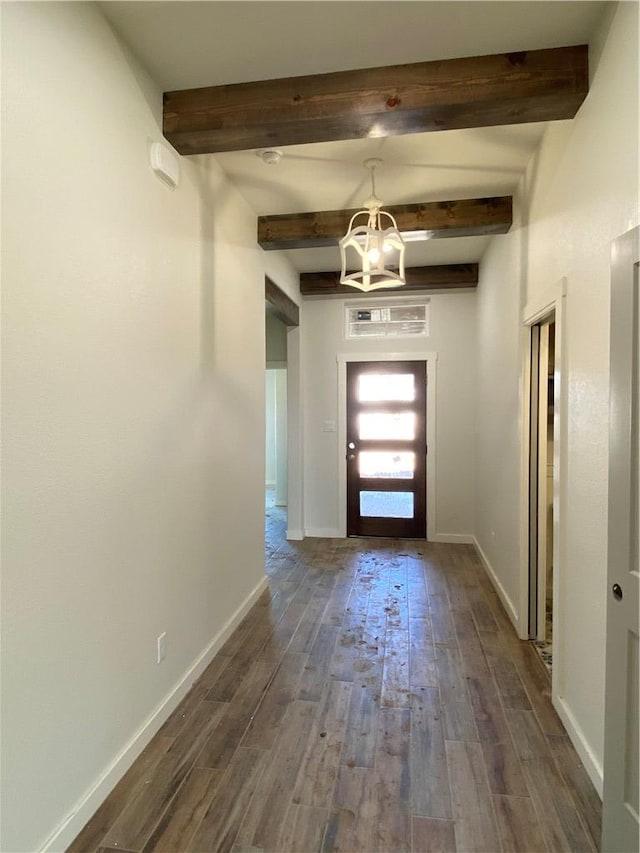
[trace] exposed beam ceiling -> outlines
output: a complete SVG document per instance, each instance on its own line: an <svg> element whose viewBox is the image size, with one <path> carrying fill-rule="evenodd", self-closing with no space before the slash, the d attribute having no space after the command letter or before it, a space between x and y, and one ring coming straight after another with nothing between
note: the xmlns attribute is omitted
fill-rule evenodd
<svg viewBox="0 0 640 853"><path fill-rule="evenodd" d="M476 287L478 282L478 264L473 263L406 268L406 286L376 290L367 293L367 298L378 295L382 296L394 292L402 293L455 288L467 288ZM318 272L316 273L301 273L300 278L300 291L304 296L319 295L326 296L336 294L344 294L357 295L353 287L339 284L340 272Z"/></svg>
<svg viewBox="0 0 640 853"><path fill-rule="evenodd" d="M168 92L164 93L163 134L181 154L213 153L281 145L389 136L428 131L493 126L573 118L588 92L588 48L582 45L330 73Z"/></svg>
<svg viewBox="0 0 640 853"><path fill-rule="evenodd" d="M251 111L223 114L240 84L255 92L253 81L321 81L376 66L389 68L428 63L439 71L438 85L456 60L468 62L464 57L514 57L528 50L527 61L513 73L527 75L535 51L558 50L564 46L592 44L611 3L594 1L488 0L394 0L392 6L372 0L303 0L264 0L185 2L121 2L110 0L98 4L127 46L163 92L213 87L224 96L215 132L232 133L244 126L259 139L247 148L216 152L215 160L257 216L301 212L345 210L359 206L370 191L370 183L361 163L369 157L383 158L377 189L385 205L513 195L550 122L526 122L530 94L525 94L521 109L515 101L509 104L516 112L511 125L467 127L439 132L416 132L378 138L372 136L283 146L282 162L274 169L255 156L255 149L275 146L268 134L270 124L286 126L287 113L292 120L315 105L319 121L324 118L323 109L337 110L335 96L325 105L322 95L311 102L287 103L279 115L268 100L250 101ZM477 263L493 238L489 235L409 242L405 262L408 267ZM329 246L288 250L287 259L299 273L338 269L341 260L336 241ZM364 126L358 132L369 132L377 109L387 121L398 120L413 93L398 92L401 103L394 109L379 109L396 91L368 92L374 103L371 115L361 101L347 104ZM550 72L540 77L551 99L568 88ZM454 108L462 110L466 97L478 92L476 84L456 87ZM443 103L423 111L427 119L448 102L443 92ZM506 91L499 90L497 101L509 102ZM483 112L490 104L472 104L473 110ZM199 119L211 121L207 108ZM544 101L546 96L534 92L532 98ZM332 12L339 8L339 27Z"/></svg>
<svg viewBox="0 0 640 853"><path fill-rule="evenodd" d="M427 232L428 238L480 236L507 233L512 223L512 197L507 196L493 198L460 200L389 206L384 208L395 217L400 232ZM351 218L357 210L337 210L258 217L258 243L264 250L276 250L331 246L336 246L339 239L346 233Z"/></svg>

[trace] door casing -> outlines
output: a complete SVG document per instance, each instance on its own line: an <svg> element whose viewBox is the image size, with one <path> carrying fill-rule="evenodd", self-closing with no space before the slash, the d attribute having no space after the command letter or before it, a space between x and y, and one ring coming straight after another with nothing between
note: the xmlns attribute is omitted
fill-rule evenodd
<svg viewBox="0 0 640 853"><path fill-rule="evenodd" d="M553 665L551 699L568 732L592 781L597 785L599 771L575 724L575 720L563 701L564 685L564 661L562 653L563 607L560 579L564 574L565 556L564 526L566 517L567 445L566 337L566 303L567 283L564 277L527 303L523 311L521 346L522 361L521 376L521 516L520 593L516 626L521 639L528 639L529 617L529 570L530 472L531 462L530 449L531 349L532 327L555 315L554 420L553 511L553 590L554 628L552 642Z"/></svg>
<svg viewBox="0 0 640 853"><path fill-rule="evenodd" d="M427 447L426 475L427 485L427 541L438 541L437 535L436 492L435 483L436 469L436 369L438 356L436 352L395 352L391 353L367 352L365 353L337 353L338 381L338 515L338 526L339 536L344 538L347 534L346 483L347 474L345 452L347 438L346 431L346 402L347 390L346 363L351 362L400 361L426 361L427 378L426 415Z"/></svg>
<svg viewBox="0 0 640 853"><path fill-rule="evenodd" d="M546 577L548 545L548 525L546 517L549 492L547 485L548 472L547 429L548 407L547 384L549 353L550 327L555 324L555 313L530 326L530 361L531 369L529 387L530 404L528 408L530 429L528 478L529 512L528 637L539 640L545 640L546 606Z"/></svg>
<svg viewBox="0 0 640 853"><path fill-rule="evenodd" d="M555 318L554 421L553 526L553 560L554 568L553 587L554 629L552 643L553 662L551 700L597 792L602 793L602 780L601 769L587 745L573 715L564 700L564 661L562 653L563 607L560 579L563 575L566 562L564 527L566 514L568 402L566 356L566 305L567 283L564 277L527 303L523 311L521 347L522 360L521 381L522 394L521 435L521 541L520 594L516 628L521 639L528 639L529 588L529 513L530 427L531 327L553 314Z"/></svg>

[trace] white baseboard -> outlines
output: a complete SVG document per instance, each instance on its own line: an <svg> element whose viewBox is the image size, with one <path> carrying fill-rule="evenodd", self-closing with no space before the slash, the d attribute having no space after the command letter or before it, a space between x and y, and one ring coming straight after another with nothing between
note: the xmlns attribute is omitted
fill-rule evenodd
<svg viewBox="0 0 640 853"><path fill-rule="evenodd" d="M473 535L469 534L459 534L439 533L427 537L428 541L436 543L453 544L475 544L475 539Z"/></svg>
<svg viewBox="0 0 640 853"><path fill-rule="evenodd" d="M302 541L304 538L304 532L299 529L288 529L285 534L288 541Z"/></svg>
<svg viewBox="0 0 640 853"><path fill-rule="evenodd" d="M133 736L76 805L73 810L54 831L41 848L42 853L57 853L65 850L75 838L177 706L257 600L267 586L267 579L265 575L216 635Z"/></svg>
<svg viewBox="0 0 640 853"><path fill-rule="evenodd" d="M601 800L603 796L603 770L602 766L595 756L586 739L582 730L573 714L563 698L557 696L552 698L553 704L581 760L583 765Z"/></svg>
<svg viewBox="0 0 640 853"><path fill-rule="evenodd" d="M597 792L601 799L603 795L603 769L590 747L575 717L564 700L558 696L552 696L552 702ZM474 544L486 571L508 614L517 632L519 622L516 610L505 590L495 573L484 551L474 537Z"/></svg>
<svg viewBox="0 0 640 853"><path fill-rule="evenodd" d="M305 528L305 537L322 538L342 538L340 531L336 528Z"/></svg>
<svg viewBox="0 0 640 853"><path fill-rule="evenodd" d="M473 544L482 562L486 572L500 599L516 631L519 636L519 621L518 612L492 567L486 555L474 535L473 540Z"/></svg>

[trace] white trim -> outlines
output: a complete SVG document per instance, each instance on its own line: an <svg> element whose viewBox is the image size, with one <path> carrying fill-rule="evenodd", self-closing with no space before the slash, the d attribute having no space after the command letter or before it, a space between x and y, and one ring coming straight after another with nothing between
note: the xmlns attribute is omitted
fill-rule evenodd
<svg viewBox="0 0 640 853"><path fill-rule="evenodd" d="M601 800L603 796L603 768L590 747L587 740L574 715L565 701L562 697L557 696L552 702L579 756L581 761Z"/></svg>
<svg viewBox="0 0 640 853"><path fill-rule="evenodd" d="M338 353L336 357L337 363L376 361L437 361L438 353L433 351L413 351L411 352L358 352Z"/></svg>
<svg viewBox="0 0 640 853"><path fill-rule="evenodd" d="M473 543L482 563L486 573L495 589L517 633L519 634L519 619L518 612L512 601L491 565L489 560L476 538L473 536Z"/></svg>
<svg viewBox="0 0 640 853"><path fill-rule="evenodd" d="M429 541L436 543L453 544L475 544L475 536L471 534L438 533L429 537Z"/></svg>
<svg viewBox="0 0 640 853"><path fill-rule="evenodd" d="M305 537L322 538L344 538L340 530L336 528L305 528Z"/></svg>
<svg viewBox="0 0 640 853"><path fill-rule="evenodd" d="M42 853L51 853L66 849L75 838L167 719L189 691L197 679L204 671L228 638L246 615L268 585L265 575L202 652L133 736L116 756L95 783L84 795L69 814L49 837L41 848Z"/></svg>
<svg viewBox="0 0 640 853"><path fill-rule="evenodd" d="M528 638L529 541L528 533L529 515L529 461L530 395L527 390L530 386L530 343L531 327L553 314L555 319L554 431L553 526L553 604L554 628L552 642L553 665L552 674L552 701L555 706L563 689L563 660L561 638L563 623L559 580L565 567L564 524L566 506L568 397L567 390L565 301L567 294L567 280L563 277L543 293L531 300L523 310L522 329L523 352L521 385L523 389L522 408L521 459L522 463L521 512L521 553L519 613L519 635L523 640Z"/></svg>
<svg viewBox="0 0 640 853"><path fill-rule="evenodd" d="M426 463L427 511L427 537L429 541L436 541L433 537L437 535L436 494L436 384L437 380L436 369L438 356L437 352L411 352L337 353L336 358L338 369L338 425L337 440L338 462L338 538L346 538L346 460L345 456L346 438L346 363L351 362L384 361L425 361L427 373L427 402L426 425L428 450Z"/></svg>
<svg viewBox="0 0 640 853"><path fill-rule="evenodd" d="M529 554L530 550L529 531L529 502L530 480L529 476L530 456L530 429L531 423L530 412L531 390L531 327L523 326L521 333L522 369L520 384L521 388L521 468L520 485L521 491L520 546L520 582L518 606L519 638L525 640L529 639L528 631L529 617Z"/></svg>
<svg viewBox="0 0 640 853"><path fill-rule="evenodd" d="M297 529L287 529L285 536L287 541L302 541L304 538L304 531Z"/></svg>

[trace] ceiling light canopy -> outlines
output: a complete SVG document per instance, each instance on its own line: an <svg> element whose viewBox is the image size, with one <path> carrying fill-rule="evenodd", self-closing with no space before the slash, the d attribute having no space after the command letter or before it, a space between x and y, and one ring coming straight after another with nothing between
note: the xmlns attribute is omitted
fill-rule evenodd
<svg viewBox="0 0 640 853"><path fill-rule="evenodd" d="M375 196L375 170L383 161L376 158L366 160L363 165L371 171L372 194L364 203L364 209L359 211L351 218L347 233L339 242L342 260L340 283L352 286L364 292L382 288L394 288L406 285L404 265L405 244L393 216L382 209L383 202ZM360 224L355 223L360 217Z"/></svg>

